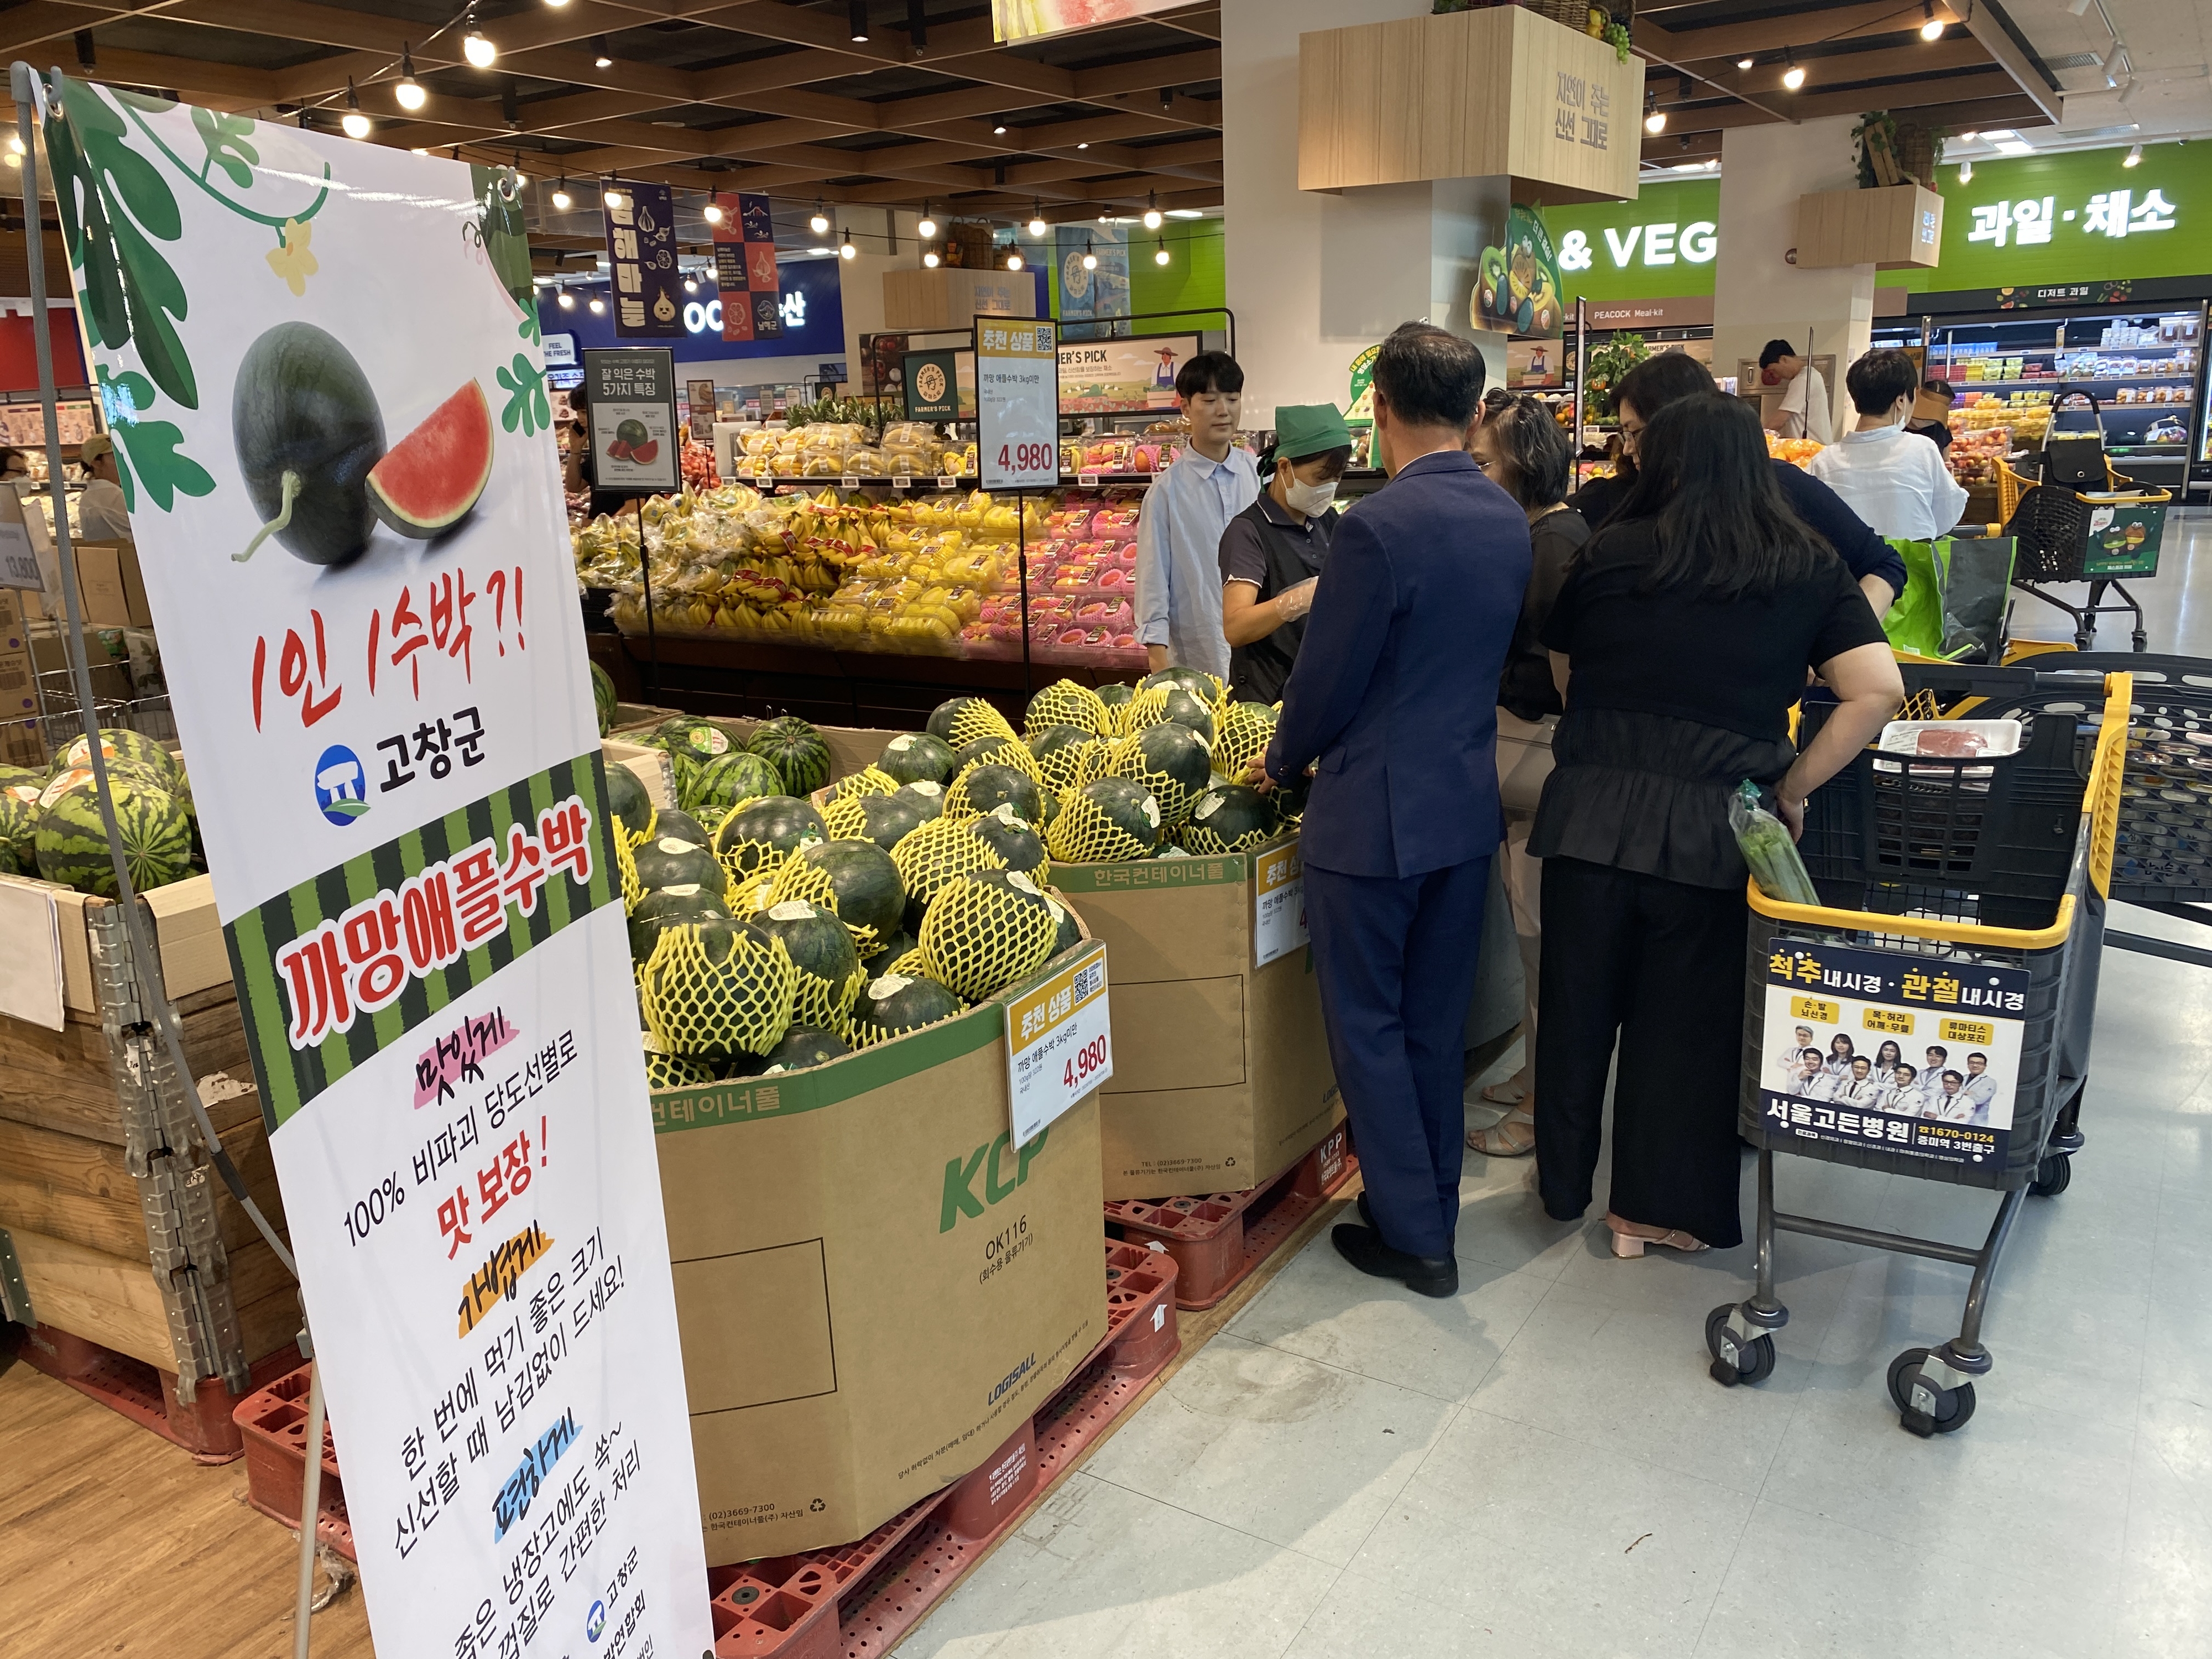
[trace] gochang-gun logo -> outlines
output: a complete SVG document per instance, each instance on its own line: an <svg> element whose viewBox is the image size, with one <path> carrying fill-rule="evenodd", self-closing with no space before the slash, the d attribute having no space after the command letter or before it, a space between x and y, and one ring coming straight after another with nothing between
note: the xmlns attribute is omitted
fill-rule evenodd
<svg viewBox="0 0 2212 1659"><path fill-rule="evenodd" d="M324 750L315 764L313 784L318 808L327 821L344 827L370 810L366 793L366 771L356 753L345 745L333 745Z"/></svg>

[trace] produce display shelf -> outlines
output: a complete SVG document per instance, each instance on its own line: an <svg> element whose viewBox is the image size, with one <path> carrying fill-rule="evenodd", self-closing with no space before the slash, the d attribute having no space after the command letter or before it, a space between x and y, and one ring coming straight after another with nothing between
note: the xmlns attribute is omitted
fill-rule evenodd
<svg viewBox="0 0 2212 1659"><path fill-rule="evenodd" d="M965 1570L1029 1517L1057 1476L1105 1431L1178 1351L1175 1263L1158 1252L1109 1241L1105 1244L1109 1307L1108 1336L1048 1402L973 1473L891 1519L858 1542L708 1571L717 1659L872 1659L889 1654L953 1587Z"/></svg>
<svg viewBox="0 0 2212 1659"><path fill-rule="evenodd" d="M1346 1124L1340 1124L1299 1161L1261 1185L1245 1191L1148 1200L1111 1200L1104 1206L1109 1229L1173 1258L1178 1268L1177 1306L1192 1312L1210 1309L1220 1302L1287 1241L1310 1212L1340 1190L1358 1170Z"/></svg>
<svg viewBox="0 0 2212 1659"><path fill-rule="evenodd" d="M2196 377L2193 373L2163 374L2110 375L2044 375L2001 379L1982 379L1963 378L1949 382L1955 392L1992 386L2069 389L2100 385L2120 385L2154 382L2192 382Z"/></svg>
<svg viewBox="0 0 2212 1659"><path fill-rule="evenodd" d="M234 1400L218 1379L202 1379L189 1406L177 1399L175 1376L149 1364L78 1336L40 1324L31 1328L20 1352L24 1363L187 1451L197 1463L218 1465L236 1461L248 1450L233 1414ZM283 1375L296 1362L296 1351L285 1349L263 1358L251 1367L248 1378L255 1389Z"/></svg>

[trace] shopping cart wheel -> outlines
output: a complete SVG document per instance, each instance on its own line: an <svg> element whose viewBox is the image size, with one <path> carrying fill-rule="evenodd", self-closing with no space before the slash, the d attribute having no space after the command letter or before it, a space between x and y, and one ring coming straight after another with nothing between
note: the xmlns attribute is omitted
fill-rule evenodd
<svg viewBox="0 0 2212 1659"><path fill-rule="evenodd" d="M1926 1347L1907 1348L1892 1362L1887 1373L1887 1389L1900 1413L1902 1427L1922 1437L1957 1431L1971 1419L1975 1407L1975 1393L1971 1382L1936 1393L1932 1413L1921 1411L1912 1401L1911 1381L1932 1352Z"/></svg>
<svg viewBox="0 0 2212 1659"><path fill-rule="evenodd" d="M1760 1382L1772 1374L1778 1360L1771 1336L1761 1334L1747 1345L1736 1340L1734 1345L1738 1358L1733 1361L1725 1357L1723 1341L1724 1328L1738 1304L1727 1303L1713 1310L1708 1316L1705 1332L1709 1352L1714 1356L1710 1374L1724 1386Z"/></svg>
<svg viewBox="0 0 2212 1659"><path fill-rule="evenodd" d="M2027 1188L2031 1194L2042 1197L2055 1196L2065 1191L2070 1182L2070 1154L2055 1154L2040 1160L2036 1176Z"/></svg>

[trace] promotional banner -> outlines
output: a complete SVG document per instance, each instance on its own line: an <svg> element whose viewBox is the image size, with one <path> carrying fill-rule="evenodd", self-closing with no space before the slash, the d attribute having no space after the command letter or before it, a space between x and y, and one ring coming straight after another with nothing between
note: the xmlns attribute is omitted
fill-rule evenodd
<svg viewBox="0 0 2212 1659"><path fill-rule="evenodd" d="M586 349L584 353L585 383L598 488L607 490L666 491L677 489L681 459L672 352L667 348Z"/></svg>
<svg viewBox="0 0 2212 1659"><path fill-rule="evenodd" d="M678 261L672 191L666 185L622 184L604 208L617 334L627 337L681 337L682 277Z"/></svg>
<svg viewBox="0 0 2212 1659"><path fill-rule="evenodd" d="M1763 1118L1775 1133L1869 1146L1933 1161L1991 1166L2004 1160L2019 1083L2030 974L2025 969L1776 939L1767 963L1760 1097Z"/></svg>
<svg viewBox="0 0 2212 1659"><path fill-rule="evenodd" d="M783 331L771 200L766 195L717 193L714 198L721 210L721 221L711 227L720 306L720 334L725 342L779 339Z"/></svg>
<svg viewBox="0 0 2212 1659"><path fill-rule="evenodd" d="M976 319L974 329L978 398L979 484L986 490L1053 488L1059 481L1057 357L1054 325L1049 322Z"/></svg>
<svg viewBox="0 0 2212 1659"><path fill-rule="evenodd" d="M991 0L995 40L1000 43L1033 39L1072 30L1127 21L1187 5L1189 0Z"/></svg>
<svg viewBox="0 0 2212 1659"><path fill-rule="evenodd" d="M1131 312L1128 252L1124 227L1103 225L1061 225L1054 233L1060 298L1060 314L1066 338L1109 337L1115 331L1115 324L1105 321L1092 323L1091 319L1126 319ZM1117 325L1125 332L1129 325L1124 321Z"/></svg>
<svg viewBox="0 0 2212 1659"><path fill-rule="evenodd" d="M1476 290L1475 326L1528 337L1559 338L1564 332L1559 262L1540 210L1516 204L1510 209L1504 246L1484 249Z"/></svg>
<svg viewBox="0 0 2212 1659"><path fill-rule="evenodd" d="M64 240L121 469L336 1437L374 1643L389 1655L698 1656L713 1643L662 1206L622 907L514 175L62 80L45 125Z"/></svg>
<svg viewBox="0 0 2212 1659"><path fill-rule="evenodd" d="M1179 367L1202 349L1197 334L1167 337L1127 337L1062 343L1059 352L1062 413L1075 414L1170 410L1176 407L1175 380Z"/></svg>

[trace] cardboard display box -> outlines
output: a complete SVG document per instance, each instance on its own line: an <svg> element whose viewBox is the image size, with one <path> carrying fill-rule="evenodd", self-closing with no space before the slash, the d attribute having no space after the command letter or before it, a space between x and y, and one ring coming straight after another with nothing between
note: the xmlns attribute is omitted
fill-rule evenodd
<svg viewBox="0 0 2212 1659"><path fill-rule="evenodd" d="M1111 967L1115 1073L1101 1092L1105 1197L1145 1199L1250 1188L1303 1158L1345 1117L1325 1041L1318 991L1303 937L1302 873L1294 838L1251 854L1051 867L1051 884L1074 905L1089 931L1107 944Z"/></svg>
<svg viewBox="0 0 2212 1659"><path fill-rule="evenodd" d="M140 584L141 612L134 617L125 580L124 557L127 544L76 543L71 548L77 573L80 618L85 628L151 625L143 608L143 580ZM64 621L66 613L58 599L49 607L43 595L24 592L24 609L27 617ZM137 571L134 549L131 562L134 579Z"/></svg>
<svg viewBox="0 0 2212 1659"><path fill-rule="evenodd" d="M1088 1096L1024 1148L1012 1146L1004 1000L814 1069L656 1094L653 1110L708 1560L716 1566L851 1540L979 1466L1044 1403L1106 1335L1097 1095Z"/></svg>

